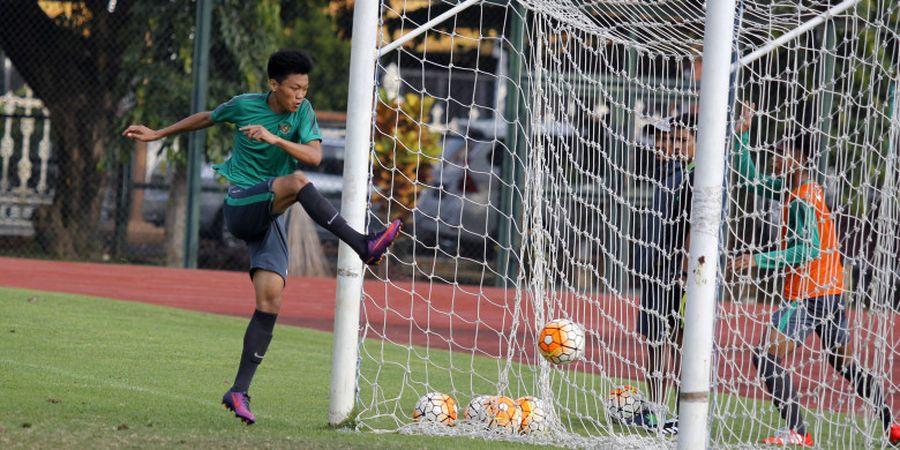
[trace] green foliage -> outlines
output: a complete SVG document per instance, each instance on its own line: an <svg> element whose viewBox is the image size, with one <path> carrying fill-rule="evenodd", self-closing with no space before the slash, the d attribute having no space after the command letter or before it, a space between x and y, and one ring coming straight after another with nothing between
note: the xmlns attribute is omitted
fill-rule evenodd
<svg viewBox="0 0 900 450"><path fill-rule="evenodd" d="M130 78L133 86L134 106L123 118L120 129L130 123L142 123L155 128L163 127L187 115L190 109L191 77L193 46L192 40L194 9L193 4L182 2L167 2L151 8L146 5L137 5L133 11L133 20L128 33L141 36L141 40L136 39L123 55L122 70L123 75ZM170 161L185 161L184 155L168 154Z"/></svg>
<svg viewBox="0 0 900 450"><path fill-rule="evenodd" d="M379 100L376 107L375 151L373 169L373 182L379 191L389 196L396 205L390 207L391 213L390 219L406 217L415 206L418 194L430 179L433 164L439 159L443 149L440 144L438 134L430 131L427 124L431 122L430 111L435 99L412 92L395 99L388 98L385 89L379 89ZM384 208L388 207L386 197L376 196L372 201Z"/></svg>
<svg viewBox="0 0 900 450"><path fill-rule="evenodd" d="M884 177L885 159L889 152L886 137L890 128L889 104L891 80L897 79L900 45L887 30L900 30L900 7L875 0L863 0L853 9L857 17L850 19L833 19L798 39L803 45L793 44L775 49L772 54L754 64L763 72L774 66L793 76L802 87L797 89L747 87L744 96L747 101L761 100L772 110L760 122L766 142L774 142L784 136L805 129L830 130L830 135L817 134L829 167L840 172L846 186L840 188L837 209L863 218L872 205L870 192L864 185L881 186ZM834 98L830 108L825 100L829 97ZM796 6L784 6L789 12Z"/></svg>
<svg viewBox="0 0 900 450"><path fill-rule="evenodd" d="M879 27L847 28L844 32L859 42L846 51L856 59L839 60L837 66L838 73L849 73L852 79L849 85L850 92L856 92L871 98L868 106L879 106L878 110L864 110L865 105L847 102L839 117L837 128L847 130L848 138L840 150L849 153L850 168L849 177L854 188L867 183L879 186L883 183L887 157L894 149L888 148L888 140L884 138L890 133L891 86L893 80L898 79L898 43L890 36L885 34L885 29L900 30L900 9L896 5L887 10L881 1L865 0L856 7L857 13L869 23L882 22ZM842 200L852 214L865 215L870 207L869 193L862 189L854 189L843 193ZM844 36L845 42L852 40Z"/></svg>
<svg viewBox="0 0 900 450"><path fill-rule="evenodd" d="M263 0L256 2L244 2L237 0L223 0L216 2L211 33L209 88L207 108L211 109L235 95L246 92L264 92L267 84L266 66L269 55L280 47L305 48L317 60L317 67L311 75L310 99L317 110L344 109L346 104L350 43L335 36L333 20L326 12L327 1L290 2L286 0ZM194 36L195 4L190 2L153 2L152 6L141 2L133 7L133 22L128 34L140 36L125 53L122 71L131 81L134 94L134 108L123 118L122 123L143 123L154 128L166 126L190 114ZM207 159L221 162L229 153L231 144L231 131L223 127L212 127L207 130ZM170 153L172 160L184 162L184 155ZM298 3L305 8L298 12Z"/></svg>
<svg viewBox="0 0 900 450"><path fill-rule="evenodd" d="M285 17L285 26L281 44L285 47L294 47L308 50L315 60L316 66L310 77L310 87L309 98L315 109L319 111L329 110L338 111L346 110L349 76L350 44L349 40L338 37L334 20L326 11L327 1L308 0L307 2L290 2L295 6L306 3L302 13L293 18Z"/></svg>
<svg viewBox="0 0 900 450"><path fill-rule="evenodd" d="M280 6L277 0L267 0L256 2L247 2L236 0L221 0L216 9L219 25L218 34L224 47L217 52L211 52L214 56L225 51L237 64L237 72L243 80L242 86L236 88L252 91L261 91L266 89L266 65L269 55L278 48L278 39L282 26L279 19ZM233 69L231 74L216 74L216 76L224 75L226 79L235 74Z"/></svg>

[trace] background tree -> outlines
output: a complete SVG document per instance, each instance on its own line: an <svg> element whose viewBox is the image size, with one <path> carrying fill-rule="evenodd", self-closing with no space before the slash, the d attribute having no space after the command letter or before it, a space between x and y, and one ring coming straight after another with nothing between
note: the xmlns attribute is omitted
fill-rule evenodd
<svg viewBox="0 0 900 450"><path fill-rule="evenodd" d="M427 124L431 122L430 113L434 98L410 93L394 98L383 89L379 89L376 107L374 145L373 183L380 195L373 196L372 203L383 212L389 211L388 221L399 218L407 222L412 219L412 211L416 204L419 194L427 185L431 178L433 164L438 161L443 150L440 144L439 134L430 131Z"/></svg>
<svg viewBox="0 0 900 450"><path fill-rule="evenodd" d="M38 97L44 101L53 122L55 162L59 168L53 204L37 213L36 226L39 241L52 256L68 258L91 258L103 250L99 224L103 186L110 185L105 167L123 160L131 150L131 144L118 136L125 123L140 122L152 127L167 125L189 113L195 8L195 2L111 2L96 0L67 3L67 13L50 18L38 1L0 0L0 47ZM294 46L307 48L320 62L312 81L328 89L315 90L311 99L318 110L346 106L346 83L349 60L349 41L335 39L334 24L323 0L242 2L235 0L218 0L211 37L209 108L237 93L265 90L265 62L270 53L280 47ZM184 156L169 142L168 155L175 172L167 221L170 261L180 259L185 195ZM230 146L229 131L221 127L209 128L207 158L212 161L223 161Z"/></svg>
<svg viewBox="0 0 900 450"><path fill-rule="evenodd" d="M273 0L246 2L235 0L223 0L216 5L211 36L209 109L241 92L264 92L267 88L266 64L270 54L281 47L305 48L314 56L318 64L312 75L310 100L316 109L345 108L349 58L349 42L335 39L331 19L324 12L325 1L294 2ZM186 34L193 33L192 23L193 5L170 5L171 10L163 11L164 22L153 16L146 22L144 34L156 38L157 44L142 49L141 61L132 71L139 80L135 89L138 99L132 114L132 120L161 126L179 119L189 110L193 41ZM187 194L185 153L169 151L167 155L175 175L171 184L166 224L166 262L170 265L179 265L183 259L183 240ZM325 264L320 245L298 245L318 240L315 227L302 212L292 223L291 232L308 234L291 242L299 243L291 250L301 261L319 261L305 267L317 267L315 274L321 274L318 268ZM231 131L223 127L208 128L207 160L221 163L228 155L231 144ZM284 12L282 4L297 8L298 3L304 7L302 16ZM285 21L291 21L292 27L284 26Z"/></svg>
<svg viewBox="0 0 900 450"><path fill-rule="evenodd" d="M103 173L99 169L112 137L116 114L126 86L120 69L124 52L130 40L125 38L132 15L130 10L131 2L122 2L111 12L107 9L109 1L87 0L74 6L74 13L69 17L51 19L36 1L2 0L0 4L0 46L16 68L50 112L54 130L54 150L59 176L54 180L56 194L52 205L39 211L36 216L36 226L41 242L52 254L62 257L73 257L98 251L97 220L100 214Z"/></svg>

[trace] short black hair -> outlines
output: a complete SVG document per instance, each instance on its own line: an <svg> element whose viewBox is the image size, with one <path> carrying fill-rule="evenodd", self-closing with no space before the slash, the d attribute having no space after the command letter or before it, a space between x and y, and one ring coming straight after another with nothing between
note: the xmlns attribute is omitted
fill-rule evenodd
<svg viewBox="0 0 900 450"><path fill-rule="evenodd" d="M267 72L269 78L281 82L287 77L294 74L309 74L314 67L314 62L312 58L306 51L287 48L289 49L281 49L271 55L268 61Z"/></svg>
<svg viewBox="0 0 900 450"><path fill-rule="evenodd" d="M696 133L697 129L698 119L696 114L691 112L686 112L676 116L672 120L672 128L680 128L687 129L692 132Z"/></svg>

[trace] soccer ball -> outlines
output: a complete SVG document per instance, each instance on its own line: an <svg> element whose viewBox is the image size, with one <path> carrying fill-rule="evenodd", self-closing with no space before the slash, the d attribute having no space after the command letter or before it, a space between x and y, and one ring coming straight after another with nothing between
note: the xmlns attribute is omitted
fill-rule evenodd
<svg viewBox="0 0 900 450"><path fill-rule="evenodd" d="M486 410L488 419L487 424L489 428L495 428L510 432L515 432L520 429L522 421L522 411L517 402L506 396L496 396L491 398L486 406Z"/></svg>
<svg viewBox="0 0 900 450"><path fill-rule="evenodd" d="M413 418L416 422L428 422L439 423L450 426L455 424L457 417L457 408L455 400L448 395L438 392L429 392L420 398L414 407Z"/></svg>
<svg viewBox="0 0 900 450"><path fill-rule="evenodd" d="M644 406L644 399L635 386L623 385L612 390L607 398L606 405L607 414L614 419L620 422L626 421L640 413Z"/></svg>
<svg viewBox="0 0 900 450"><path fill-rule="evenodd" d="M546 410L543 401L535 397L528 396L520 398L516 401L522 411L522 421L519 431L523 434L529 434L546 432L548 428L548 424L546 414Z"/></svg>
<svg viewBox="0 0 900 450"><path fill-rule="evenodd" d="M468 404L464 412L464 419L468 422L483 425L489 424L487 409L492 397L487 395L481 395L473 398Z"/></svg>
<svg viewBox="0 0 900 450"><path fill-rule="evenodd" d="M584 351L585 338L583 328L578 324L566 319L558 319L550 322L545 325L540 334L538 340L538 346L541 353L546 359L555 364L567 364L578 360L582 358Z"/></svg>

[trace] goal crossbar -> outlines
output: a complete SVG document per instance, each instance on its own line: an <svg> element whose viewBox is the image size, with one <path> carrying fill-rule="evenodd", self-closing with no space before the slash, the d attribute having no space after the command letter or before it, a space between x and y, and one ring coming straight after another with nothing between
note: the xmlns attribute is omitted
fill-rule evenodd
<svg viewBox="0 0 900 450"><path fill-rule="evenodd" d="M742 57L732 65L732 72L753 62L769 53L788 42L820 25L827 20L836 16L858 4L861 0L845 0L845 1L831 8L820 15L802 24L796 28L784 34L752 52Z"/></svg>
<svg viewBox="0 0 900 450"><path fill-rule="evenodd" d="M404 35L379 49L377 56L381 57L395 50L407 42L424 33L435 26L458 14L481 0L466 0L447 11L421 25Z"/></svg>

